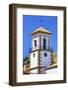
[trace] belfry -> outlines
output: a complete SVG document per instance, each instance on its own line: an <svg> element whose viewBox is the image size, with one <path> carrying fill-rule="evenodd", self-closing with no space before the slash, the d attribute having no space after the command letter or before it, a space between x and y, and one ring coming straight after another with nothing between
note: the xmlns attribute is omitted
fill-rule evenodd
<svg viewBox="0 0 68 90"><path fill-rule="evenodd" d="M51 65L52 59L52 54L50 44L50 38L52 33L50 32L46 29L42 27L37 28L34 32L32 32L31 36L32 34L32 46L30 56L30 67L32 70L31 69L30 73L35 74L44 74L45 73L45 69Z"/></svg>

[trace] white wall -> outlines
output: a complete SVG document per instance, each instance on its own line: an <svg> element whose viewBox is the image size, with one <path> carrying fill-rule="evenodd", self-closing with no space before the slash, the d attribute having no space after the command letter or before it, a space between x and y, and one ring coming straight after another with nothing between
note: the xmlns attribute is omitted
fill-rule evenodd
<svg viewBox="0 0 68 90"><path fill-rule="evenodd" d="M47 45L51 44L49 42L49 37L51 40L51 35L41 34L35 34L37 35L33 35L32 38L32 47L31 45L32 50L35 50L40 48L40 42L41 44L41 49L43 49L43 38L47 39L46 40L46 47L48 50L49 46ZM35 48L34 41L35 39L37 42L37 46ZM41 43L40 40L40 35L41 37Z"/></svg>
<svg viewBox="0 0 68 90"><path fill-rule="evenodd" d="M38 67L38 51L31 53L30 56L30 68ZM31 70L31 73L38 73L38 70L36 68L35 70ZM35 57L33 57L33 54L35 54Z"/></svg>
<svg viewBox="0 0 68 90"><path fill-rule="evenodd" d="M39 35L36 36L35 34L36 37L32 38L32 47L31 45L32 51L38 49L39 49L39 42L40 44L39 39ZM35 48L34 41L35 39L37 42L37 46Z"/></svg>
<svg viewBox="0 0 68 90"><path fill-rule="evenodd" d="M9 41L8 43L9 37L8 33L9 31L9 17L8 19L9 15L8 13L9 10L8 5L11 3L20 3L23 4L21 3L25 4L24 3L28 4L26 3L31 4L38 4L42 5L40 4L45 5L52 5L56 6L54 5L59 6L67 6L68 9L68 0L0 0L0 90L33 90L37 89L40 90L45 90L45 89L49 90L53 89L52 90L56 89L54 90L67 90L68 88L68 83L64 84L59 84L45 85L30 86L25 87L27 86L21 87L23 86L19 87L12 87L8 85L8 75L9 65L8 67L9 63L9 60L8 55L9 57L8 53L9 55L8 49L9 51L9 44L8 46ZM68 17L68 13L67 11L67 15ZM68 23L68 19L67 17L67 21ZM67 60L67 64L68 65L68 62ZM68 68L68 66L67 65L67 68ZM68 32L66 33L68 34ZM67 36L68 39L68 35ZM68 26L67 27L68 29ZM67 49L68 51L68 48ZM67 80L68 82L68 79Z"/></svg>
<svg viewBox="0 0 68 90"><path fill-rule="evenodd" d="M40 62L41 60L40 64L45 67L48 67L51 63L51 52L49 51L41 51L40 54ZM44 53L47 53L47 56L45 58Z"/></svg>

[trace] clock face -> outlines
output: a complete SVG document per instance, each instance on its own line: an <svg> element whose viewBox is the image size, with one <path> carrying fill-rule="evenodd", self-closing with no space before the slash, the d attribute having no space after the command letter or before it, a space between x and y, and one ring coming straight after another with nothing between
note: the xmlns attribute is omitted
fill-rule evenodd
<svg viewBox="0 0 68 90"><path fill-rule="evenodd" d="M41 51L40 54L40 65L46 68L47 67L51 64L51 52L49 51Z"/></svg>

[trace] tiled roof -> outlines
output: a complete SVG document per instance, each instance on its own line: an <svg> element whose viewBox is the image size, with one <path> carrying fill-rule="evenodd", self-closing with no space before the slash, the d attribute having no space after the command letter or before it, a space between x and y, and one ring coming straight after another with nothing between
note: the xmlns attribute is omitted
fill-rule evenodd
<svg viewBox="0 0 68 90"><path fill-rule="evenodd" d="M37 28L33 33L32 31L32 35L36 34L37 33L49 34L51 34L51 32L46 29L42 27Z"/></svg>

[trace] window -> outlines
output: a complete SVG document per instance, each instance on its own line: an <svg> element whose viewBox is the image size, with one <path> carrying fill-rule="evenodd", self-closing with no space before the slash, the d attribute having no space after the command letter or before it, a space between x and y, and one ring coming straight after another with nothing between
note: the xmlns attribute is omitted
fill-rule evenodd
<svg viewBox="0 0 68 90"><path fill-rule="evenodd" d="M36 48L37 44L37 40L34 40L34 45Z"/></svg>
<svg viewBox="0 0 68 90"><path fill-rule="evenodd" d="M33 54L33 57L35 57L35 54Z"/></svg>
<svg viewBox="0 0 68 90"><path fill-rule="evenodd" d="M47 57L47 53L44 53L44 56Z"/></svg>
<svg viewBox="0 0 68 90"><path fill-rule="evenodd" d="M43 38L43 49L46 49L46 40L47 39Z"/></svg>

